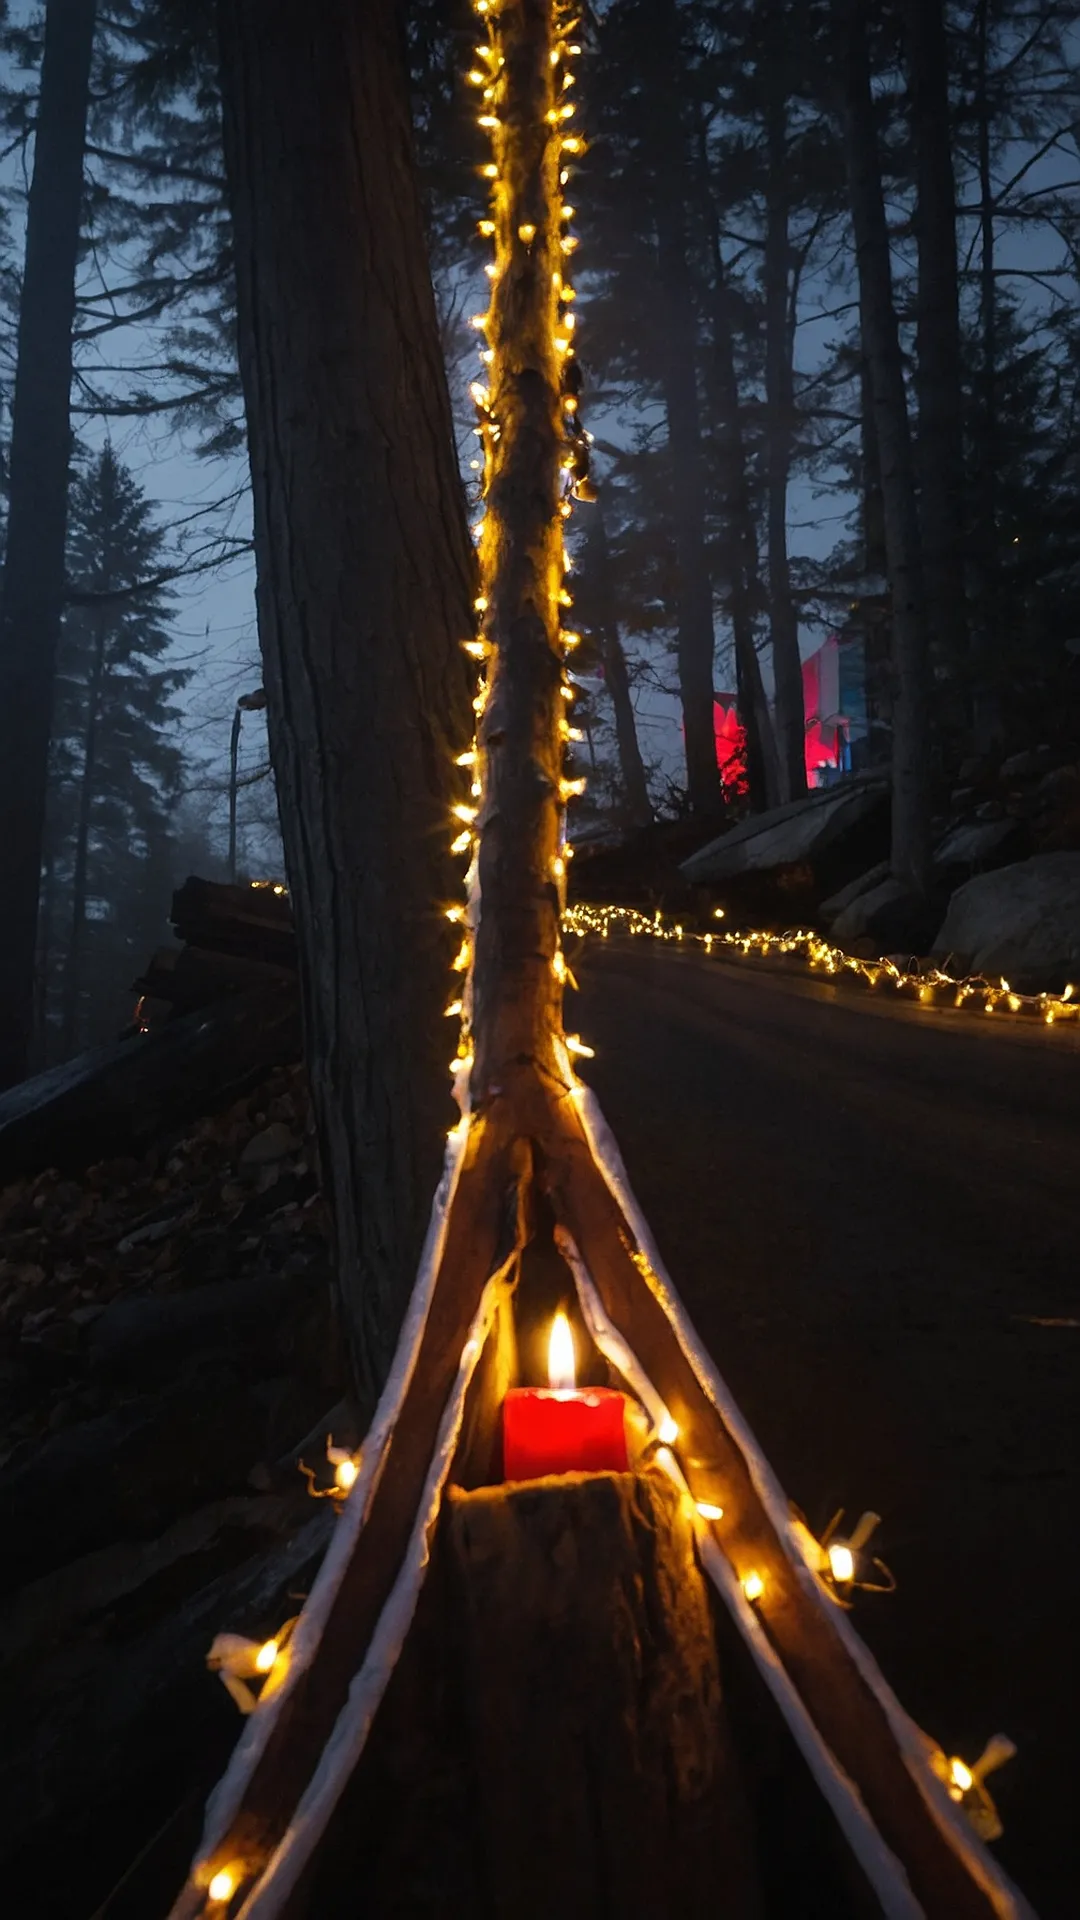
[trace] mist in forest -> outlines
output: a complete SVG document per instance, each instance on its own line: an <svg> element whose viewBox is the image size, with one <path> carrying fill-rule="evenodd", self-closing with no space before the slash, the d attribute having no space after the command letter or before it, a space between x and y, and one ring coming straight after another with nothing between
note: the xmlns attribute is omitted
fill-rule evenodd
<svg viewBox="0 0 1080 1920"><path fill-rule="evenodd" d="M890 613L889 482L907 462L931 689L903 750L923 762L937 813L971 758L1075 741L1080 728L1078 197L1076 7L995 1L862 7L861 66L853 67L843 8L802 0L736 5L692 0L617 0L596 10L575 106L589 149L575 175L577 361L598 501L577 516L571 541L582 648L575 664L588 796L577 805L576 834L619 836L669 818L725 824L806 791L804 664L833 634L858 643L865 711L848 770L889 762L906 644ZM10 745L4 822L15 944L33 942L32 1064L41 1067L115 1035L131 1022L140 969L169 936L169 895L190 871L218 880L282 873L265 718L251 697L260 688L244 422L234 342L234 303L211 7L86 3L66 10L12 4L3 30L3 456L11 502L0 669ZM480 372L469 315L482 296L483 145L469 83L471 11L439 3L405 7L415 124L463 484L475 504L478 475L469 386ZM864 208L883 209L888 250L875 302ZM718 767L714 694L726 697L740 753ZM880 399L891 354L902 418ZM235 830L230 842L230 743L236 735ZM21 378L24 447L11 446Z"/></svg>

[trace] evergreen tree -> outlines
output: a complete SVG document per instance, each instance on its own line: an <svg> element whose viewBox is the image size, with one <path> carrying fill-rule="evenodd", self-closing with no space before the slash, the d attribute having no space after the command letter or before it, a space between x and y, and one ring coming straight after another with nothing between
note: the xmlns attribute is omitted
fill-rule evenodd
<svg viewBox="0 0 1080 1920"><path fill-rule="evenodd" d="M0 948L0 1088L20 1080L26 1072L33 1028L34 972L45 821L50 719L61 615L70 433L72 329L82 193L83 148L89 99L95 0L54 1L47 7L20 306L12 417L7 540L0 594L0 893L5 901L5 936Z"/></svg>
<svg viewBox="0 0 1080 1920"><path fill-rule="evenodd" d="M116 1029L130 978L147 951L164 934L168 895L169 817L179 795L183 762L175 731L181 715L174 699L190 673L168 663L170 592L153 581L165 568L165 539L145 495L108 446L87 462L72 485L68 565L70 602L63 624L54 708L45 921L45 1017L63 1055Z"/></svg>

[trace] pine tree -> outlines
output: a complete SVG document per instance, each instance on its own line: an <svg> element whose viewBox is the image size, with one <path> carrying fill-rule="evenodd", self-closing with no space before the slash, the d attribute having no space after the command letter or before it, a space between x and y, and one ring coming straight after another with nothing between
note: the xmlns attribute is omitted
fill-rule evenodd
<svg viewBox="0 0 1080 1920"><path fill-rule="evenodd" d="M130 979L144 955L148 924L162 933L167 902L167 849L170 815L178 797L183 763L175 732L181 715L174 698L191 675L168 662L170 592L153 581L165 564L165 539L144 493L108 446L85 463L72 488L68 561L70 601L62 631L53 724L47 866L49 877L46 947L46 1014L63 1056L116 1028Z"/></svg>
<svg viewBox="0 0 1080 1920"><path fill-rule="evenodd" d="M34 978L48 770L49 731L61 615L70 433L70 397L75 273L80 231L83 156L96 0L51 1L47 9L19 319L17 365L13 400L7 541L0 597L0 895L4 899L5 935L0 947L0 1088L17 1081L26 1073L33 1030Z"/></svg>

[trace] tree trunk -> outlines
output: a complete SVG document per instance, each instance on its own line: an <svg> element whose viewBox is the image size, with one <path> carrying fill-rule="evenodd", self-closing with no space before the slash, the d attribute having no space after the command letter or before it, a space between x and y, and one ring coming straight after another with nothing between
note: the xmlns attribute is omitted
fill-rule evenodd
<svg viewBox="0 0 1080 1920"><path fill-rule="evenodd" d="M794 342L789 309L789 162L784 37L787 26L785 1L773 3L770 18L766 107L767 180L764 273L766 337L766 403L769 599L781 802L795 800L806 793L804 703L797 616L792 598L787 537L787 508L794 412Z"/></svg>
<svg viewBox="0 0 1080 1920"><path fill-rule="evenodd" d="M861 322L869 369L880 461L892 619L892 654L894 674L891 863L894 876L917 895L925 894L929 878L928 647L913 457L897 319L893 300L889 243L879 165L864 12L858 0L849 0L844 23L844 120L848 178L859 278Z"/></svg>
<svg viewBox="0 0 1080 1920"><path fill-rule="evenodd" d="M712 268L711 325L713 351L708 364L708 387L713 406L721 480L721 508L731 535L726 548L731 557L729 584L730 612L735 654L739 713L746 737L748 787L751 811L763 811L779 803L780 787L776 741L757 656L754 631L754 607L764 600L758 570L757 532L751 500L729 297L716 205L709 187L707 152L703 127L698 129L701 210L708 234Z"/></svg>
<svg viewBox="0 0 1080 1920"><path fill-rule="evenodd" d="M625 801L625 812L628 825L635 829L648 826L653 816L637 732L626 661L616 615L610 556L602 510L596 506L591 516L589 532L590 555L598 591L598 617L596 628L603 663L605 686L612 702L619 766Z"/></svg>
<svg viewBox="0 0 1080 1920"><path fill-rule="evenodd" d="M866 575L887 576L884 506L881 479L881 463L868 358L864 344L860 346L859 373L862 561Z"/></svg>
<svg viewBox="0 0 1080 1920"><path fill-rule="evenodd" d="M475 572L455 465L450 411L414 171L407 85L393 0L323 0L317 32L295 0L220 0L219 17L226 154L235 231L240 349L251 453L260 624L270 735L299 948L306 1044L326 1188L335 1222L340 1283L358 1387L369 1402L383 1378L419 1257L449 1113L443 1008L454 942L440 907L461 888L447 849L451 805L464 797L452 763L471 737L468 680L459 644L471 634Z"/></svg>
<svg viewBox="0 0 1080 1920"><path fill-rule="evenodd" d="M48 0L36 127L33 177L29 195L12 424L6 557L0 600L0 897L4 902L5 936L0 948L0 1087L12 1086L27 1074L34 1020L34 978L54 678L62 609L70 442L70 398L76 266L79 240L84 147L96 0Z"/></svg>
<svg viewBox="0 0 1080 1920"><path fill-rule="evenodd" d="M920 528L932 649L953 678L963 669L966 652L966 620L963 515L963 411L954 174L951 146L948 59L943 0L906 0L905 20L916 163L918 268L917 297L918 341L916 387L918 402L917 470L920 506Z"/></svg>
<svg viewBox="0 0 1080 1920"><path fill-rule="evenodd" d="M104 678L107 620L105 610L98 609L95 619L95 646L88 691L88 708L79 796L72 888L71 924L64 973L62 1020L62 1049L64 1058L69 1058L74 1051L77 1031L81 948L86 912L89 838L94 786L98 721ZM109 590L107 580L102 589Z"/></svg>
<svg viewBox="0 0 1080 1920"><path fill-rule="evenodd" d="M664 389L671 468L677 577L677 660L684 729L688 789L692 811L706 819L719 813L723 801L716 754L713 677L715 642L712 590L705 544L704 479L702 468L697 381L697 358L693 303L681 225L667 214L660 236L659 277L668 294L667 350Z"/></svg>
<svg viewBox="0 0 1080 1920"><path fill-rule="evenodd" d="M677 657L689 796L692 812L706 818L719 815L723 801L716 751L714 708L715 635L712 584L706 547L706 511L698 384L699 362L695 289L687 253L686 198L691 181L687 130L683 121L677 58L679 22L673 0L663 0L655 19L657 56L653 125L655 144L651 159L660 303L663 319L663 392L667 421L677 579Z"/></svg>
<svg viewBox="0 0 1080 1920"><path fill-rule="evenodd" d="M975 102L980 213L979 306L981 337L975 443L977 448L974 527L975 590L978 596L978 624L982 641L982 660L977 664L976 721L977 744L997 730L996 700L990 690L995 677L998 631L998 487L997 308L995 266L994 189L991 149L991 106L989 98L989 42L991 26L989 0L978 0L976 11L976 75Z"/></svg>
<svg viewBox="0 0 1080 1920"><path fill-rule="evenodd" d="M491 650L478 727L483 802L478 857L480 912L472 974L473 1107L486 1101L513 1063L533 1062L544 1073L560 1079L561 976L557 968L565 822L562 765L567 724L562 696L563 521L560 515L560 469L566 446L562 384L572 328L562 325L561 135L556 122L562 79L549 0L508 0L497 16L501 66L492 149L499 174L492 195L496 270L486 328L491 370L491 390L483 411L486 513L480 551L485 591L484 640Z"/></svg>

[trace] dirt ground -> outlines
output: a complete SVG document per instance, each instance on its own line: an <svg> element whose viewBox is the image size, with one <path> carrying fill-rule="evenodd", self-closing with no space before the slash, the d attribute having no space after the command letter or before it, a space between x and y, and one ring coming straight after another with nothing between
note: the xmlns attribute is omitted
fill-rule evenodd
<svg viewBox="0 0 1080 1920"><path fill-rule="evenodd" d="M1077 1036L927 1010L644 943L590 947L575 964L583 989L572 1019L598 1051L588 1069L677 1288L790 1495L819 1529L837 1507L881 1512L880 1549L899 1580L893 1597L864 1596L855 1620L908 1711L949 1750L972 1760L999 1729L1017 1741L1019 1756L992 1781L1006 1829L996 1851L1045 1920L1080 1911L1074 1820L1080 1570L1073 1545L1080 1450L1075 1412L1080 1313L1080 1044Z"/></svg>

